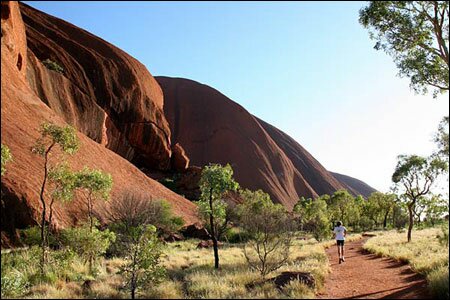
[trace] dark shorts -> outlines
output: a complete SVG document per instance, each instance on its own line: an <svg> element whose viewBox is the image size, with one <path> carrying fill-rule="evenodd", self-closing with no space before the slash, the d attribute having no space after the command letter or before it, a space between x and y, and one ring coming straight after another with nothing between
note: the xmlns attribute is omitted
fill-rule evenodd
<svg viewBox="0 0 450 300"><path fill-rule="evenodd" d="M344 246L344 240L336 240L338 247L340 245Z"/></svg>

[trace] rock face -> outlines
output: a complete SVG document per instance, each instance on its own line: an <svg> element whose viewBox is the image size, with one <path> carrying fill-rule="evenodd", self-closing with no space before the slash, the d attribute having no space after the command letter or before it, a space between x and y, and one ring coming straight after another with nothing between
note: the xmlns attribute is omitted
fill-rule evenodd
<svg viewBox="0 0 450 300"><path fill-rule="evenodd" d="M20 7L26 28L26 38L29 51L24 53L24 59L28 58L27 77L33 90L42 101L67 122L92 139L139 166L163 170L170 168L170 131L163 112L163 97L161 89L144 65L121 50L98 37L69 23L41 12L22 3ZM42 63L48 59L63 68L62 73L49 69Z"/></svg>
<svg viewBox="0 0 450 300"><path fill-rule="evenodd" d="M365 197L367 198L370 194L376 191L376 189L375 189L364 182L358 179L345 175L333 172L330 172L332 175L345 185L347 189L351 191L355 194L360 194Z"/></svg>
<svg viewBox="0 0 450 300"><path fill-rule="evenodd" d="M94 117L97 112L90 112L90 109L100 111L99 101L111 116L111 123L128 110L131 116L128 120L165 119L156 115L162 114L161 91L149 74L145 75L144 69L139 69L138 63L130 58L122 58L136 68L128 71L134 73L139 81L147 77L147 83L152 82L155 95L151 93L152 85L141 92L136 84L128 93L135 98L126 98L125 89L113 88L109 91L125 97L123 103L106 91L100 102L97 94L104 87L90 83L89 76L85 73L83 89L96 87L97 92L88 95L84 91L76 90L74 77L84 72L75 59L63 56L64 49L48 40L49 49L64 66L67 73L61 74L44 69L28 48L28 67L42 72L40 76L27 78L24 73L24 68L27 64L25 59L18 65L18 57L26 58L27 44L25 37L25 28L21 20L18 2L2 3L1 92L1 142L10 148L14 160L6 165L7 172L2 178L2 210L1 227L2 247L7 246L10 238L14 237L15 229L36 224L42 211L39 195L43 177L43 159L29 151L39 136L39 127L45 120L61 125L72 123L68 118L72 114L74 125L82 126L84 118ZM148 194L155 199L165 199L169 201L175 214L182 217L187 225L198 222L196 205L169 190L144 174L127 160L100 144L102 126L96 128L92 120L86 120L86 127L79 127L78 136L81 142L80 150L67 160L74 170L80 170L84 165L111 173L113 180L112 198L117 197L126 189L137 189ZM66 204L55 203L53 226L59 228L74 225L85 218L85 197L77 197L73 202ZM117 142L128 134L142 141L142 134L146 132L149 141L156 141L148 144L146 149L167 149L166 138L157 130L148 130L145 123L134 127L135 122L125 125L117 123L117 129L124 130L120 135L110 136L108 132L111 127L107 127L107 137ZM47 26L66 28L75 38L80 30L61 21L51 26L53 19L23 6L29 19L31 15ZM86 49L80 51L89 52L87 46L103 49L111 46L98 39L88 40L91 36L84 32L85 45ZM94 213L102 222L109 204L97 202L94 208ZM105 87L114 87L114 76L124 76L119 72L108 79L103 77ZM161 159L165 163L170 163L169 150L155 153L164 154ZM60 97L60 105L67 105L67 110L57 107L56 97ZM54 165L57 151L50 158L50 163ZM55 105L46 105L45 100L54 101ZM104 67L92 65L99 72ZM86 94L84 98L75 97L79 93ZM95 59L85 53L91 62ZM167 124L161 121L165 128L169 132ZM61 92L55 84L60 84ZM111 58L118 58L111 53ZM138 71L143 73L137 77ZM33 74L33 69L27 75ZM9 10L8 15L4 6ZM36 23L37 27L44 26ZM73 48L78 49L74 43ZM71 49L69 45L64 46Z"/></svg>
<svg viewBox="0 0 450 300"><path fill-rule="evenodd" d="M332 175L309 153L298 143L286 134L273 126L253 116L242 107L211 87L199 83L194 81L180 78L156 77L163 91L165 101L164 110L171 129L173 142L178 142L182 144L193 165L204 166L211 162L224 164L230 163L234 171L234 177L242 186L253 190L260 189L270 194L273 200L284 205L289 209L293 207L300 197L315 197L319 195L332 193L339 189L348 188L350 192L357 194L362 193L355 188L350 188Z"/></svg>

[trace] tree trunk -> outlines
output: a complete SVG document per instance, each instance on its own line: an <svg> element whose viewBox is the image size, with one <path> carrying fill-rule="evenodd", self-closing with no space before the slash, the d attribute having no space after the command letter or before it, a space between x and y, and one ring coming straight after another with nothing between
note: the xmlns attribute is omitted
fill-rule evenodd
<svg viewBox="0 0 450 300"><path fill-rule="evenodd" d="M41 186L40 196L40 200L42 204L43 207L41 219L41 246L42 250L41 265L41 274L44 274L44 268L46 261L46 244L45 225L46 205L44 197L44 193L47 179L48 175L48 157L49 153L55 144L54 142L53 142L46 151L44 157L44 177L43 182Z"/></svg>
<svg viewBox="0 0 450 300"><path fill-rule="evenodd" d="M386 229L387 225L387 219L389 214L389 210L387 210L385 214L383 224L383 228Z"/></svg>
<svg viewBox="0 0 450 300"><path fill-rule="evenodd" d="M414 222L414 217L413 212L412 205L408 205L409 217L409 223L407 237L408 242L412 241L411 240L411 234Z"/></svg>
<svg viewBox="0 0 450 300"><path fill-rule="evenodd" d="M211 235L213 243L214 254L215 260L215 268L218 269L219 267L219 261L218 248L218 244L215 231L214 224L213 210L213 206L212 201L213 203L212 194L213 190L211 187L210 191L210 195L209 199L210 209L211 210L210 215L210 219Z"/></svg>
<svg viewBox="0 0 450 300"><path fill-rule="evenodd" d="M92 210L92 206L91 201L92 203L91 196L91 192L89 192L88 197L88 212L90 223L90 231L92 234L93 230L93 223Z"/></svg>

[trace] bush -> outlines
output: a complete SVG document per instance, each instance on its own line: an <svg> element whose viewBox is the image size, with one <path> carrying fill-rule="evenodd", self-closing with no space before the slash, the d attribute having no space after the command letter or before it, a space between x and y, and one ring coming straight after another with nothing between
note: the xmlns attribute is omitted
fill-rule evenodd
<svg viewBox="0 0 450 300"><path fill-rule="evenodd" d="M125 227L119 232L125 232L126 234L118 234L118 241L126 254L126 264L120 267L120 273L125 277L125 287L129 289L132 299L134 299L136 292L144 286L156 283L164 276L165 270L159 265L161 252L160 248L160 244L156 234L156 228L152 225L141 225L134 227L126 227L126 224L118 224L117 227Z"/></svg>
<svg viewBox="0 0 450 300"><path fill-rule="evenodd" d="M158 234L162 236L173 233L183 226L184 222L181 217L174 216L169 203L165 200L153 200L152 197L137 190L126 190L120 197L112 199L110 203L110 209L108 213L108 218L111 224L123 224L127 227L135 227L144 224L152 224L158 228ZM117 230L118 228L113 229Z"/></svg>
<svg viewBox="0 0 450 300"><path fill-rule="evenodd" d="M263 278L269 273L278 269L283 266L289 257L289 253L292 241L294 225L283 206L279 204L273 204L268 195L260 191L254 193L247 191L244 203L240 205L240 224L250 237L249 243L244 244L243 249L245 258L251 269L258 270Z"/></svg>
<svg viewBox="0 0 450 300"><path fill-rule="evenodd" d="M116 235L107 229L102 231L94 227L91 232L90 224L84 224L80 227L64 229L61 233L61 239L63 244L68 247L80 256L85 262L89 262L89 268L91 273L94 273L94 267L100 256L104 255L109 247L116 239Z"/></svg>
<svg viewBox="0 0 450 300"><path fill-rule="evenodd" d="M449 299L449 266L445 265L438 268L430 272L427 277L429 288L434 299Z"/></svg>
<svg viewBox="0 0 450 300"><path fill-rule="evenodd" d="M225 234L224 240L230 243L243 243L248 241L251 237L249 233L245 231L238 227L231 227L233 228L229 228Z"/></svg>
<svg viewBox="0 0 450 300"><path fill-rule="evenodd" d="M41 244L41 230L39 226L34 226L21 230L20 229L20 234L21 238L25 245L32 247L33 246L40 246ZM58 248L59 246L59 242L55 236L51 234L49 234L48 238L49 238L48 242L50 247L54 248Z"/></svg>
<svg viewBox="0 0 450 300"><path fill-rule="evenodd" d="M63 73L64 71L64 69L57 63L49 59L47 59L42 62L48 69L55 71L59 73Z"/></svg>
<svg viewBox="0 0 450 300"><path fill-rule="evenodd" d="M441 228L442 232L437 235L437 237L439 241L442 245L446 245L448 248L449 244L449 227L448 223L444 223Z"/></svg>

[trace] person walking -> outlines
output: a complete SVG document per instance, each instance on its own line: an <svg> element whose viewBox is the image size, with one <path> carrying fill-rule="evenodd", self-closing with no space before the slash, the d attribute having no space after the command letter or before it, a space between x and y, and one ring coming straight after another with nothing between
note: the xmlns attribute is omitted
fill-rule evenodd
<svg viewBox="0 0 450 300"><path fill-rule="evenodd" d="M335 224L337 225L333 230L333 236L336 240L337 246L338 247L339 263L340 264L345 261L344 254L344 245L345 237L347 233L347 229L341 224L343 223L339 221Z"/></svg>

